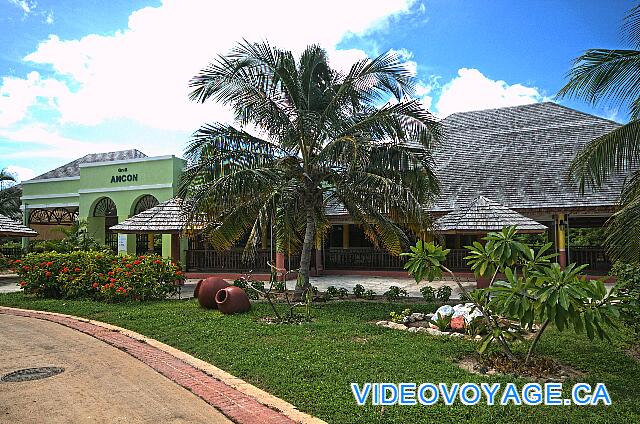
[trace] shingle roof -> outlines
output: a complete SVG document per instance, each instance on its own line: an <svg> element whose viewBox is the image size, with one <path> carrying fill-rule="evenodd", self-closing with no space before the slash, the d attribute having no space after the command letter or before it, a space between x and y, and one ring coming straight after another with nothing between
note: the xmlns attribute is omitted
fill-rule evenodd
<svg viewBox="0 0 640 424"><path fill-rule="evenodd" d="M434 226L437 232L444 233L453 233L498 231L507 226L515 226L520 232L544 232L547 227L516 212L502 205L483 196L479 196L466 206L455 210L440 218L435 221Z"/></svg>
<svg viewBox="0 0 640 424"><path fill-rule="evenodd" d="M23 225L19 222L0 214L0 236L4 236L11 237L15 236L18 237L34 237L38 235L36 231Z"/></svg>
<svg viewBox="0 0 640 424"><path fill-rule="evenodd" d="M444 134L443 141L433 153L442 193L431 211L449 211L467 204L480 195L493 199L510 208L524 209L537 208L600 206L615 205L624 180L624 174L615 174L596 191L582 196L575 185L567 180L567 171L570 163L580 148L593 139L621 126L615 122L581 112L550 102L453 114L442 121Z"/></svg>
<svg viewBox="0 0 640 424"><path fill-rule="evenodd" d="M188 218L188 212L182 207L183 201L177 197L163 202L132 217L114 226L110 227L110 230L121 233L180 233L187 230L186 226Z"/></svg>
<svg viewBox="0 0 640 424"><path fill-rule="evenodd" d="M38 176L33 179L36 180L69 177L80 176L80 165L87 163L108 162L113 161L134 159L147 157L145 154L135 149L127 150L103 153L89 154Z"/></svg>

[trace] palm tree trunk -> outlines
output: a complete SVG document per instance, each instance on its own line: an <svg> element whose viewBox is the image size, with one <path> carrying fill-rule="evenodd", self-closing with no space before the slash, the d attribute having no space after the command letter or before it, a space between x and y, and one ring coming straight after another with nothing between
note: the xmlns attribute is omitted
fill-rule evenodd
<svg viewBox="0 0 640 424"><path fill-rule="evenodd" d="M310 288L309 277L310 271L311 257L314 239L315 237L315 219L313 210L307 209L306 214L306 229L302 248L299 273L300 275L298 280L300 284L300 287L296 287L296 291L300 290L303 292Z"/></svg>

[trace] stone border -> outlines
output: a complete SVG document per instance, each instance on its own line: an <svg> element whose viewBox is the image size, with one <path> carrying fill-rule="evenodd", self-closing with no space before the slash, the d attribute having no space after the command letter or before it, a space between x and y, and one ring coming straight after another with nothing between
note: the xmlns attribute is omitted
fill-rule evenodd
<svg viewBox="0 0 640 424"><path fill-rule="evenodd" d="M89 335L129 354L152 368L172 381L190 391L217 409L236 423L285 423L326 424L325 421L297 410L295 406L260 389L206 362L165 344L132 331L106 323L58 313L23 309L0 306L0 313L46 320L57 323Z"/></svg>

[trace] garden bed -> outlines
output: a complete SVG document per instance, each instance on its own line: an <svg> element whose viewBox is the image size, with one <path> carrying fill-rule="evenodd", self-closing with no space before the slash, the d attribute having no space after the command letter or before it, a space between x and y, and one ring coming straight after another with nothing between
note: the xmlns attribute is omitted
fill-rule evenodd
<svg viewBox="0 0 640 424"><path fill-rule="evenodd" d="M293 404L300 409L332 423L483 422L640 422L640 366L623 352L629 341L627 336L616 336L613 343L594 341L550 328L540 343L539 356L547 357L585 373L578 381L605 383L613 399L613 406L576 407L489 406L482 404L473 407L439 404L429 407L419 406L356 407L349 383L380 382L446 382L514 382L520 386L531 380L503 375L481 375L461 369L456 362L473 354L478 342L461 338L428 337L403 331L396 331L369 324L393 310L401 310L404 305L372 302L331 302L314 306L313 321L304 325L266 325L260 320L271 315L269 305L255 302L250 313L225 317L218 312L201 310L195 301L126 302L119 304L108 304L92 301L33 299L21 293L0 295L0 305L54 311L99 320L127 328L166 343L211 363ZM416 304L411 310L432 314L436 308L434 304ZM570 377L565 385L570 390Z"/></svg>

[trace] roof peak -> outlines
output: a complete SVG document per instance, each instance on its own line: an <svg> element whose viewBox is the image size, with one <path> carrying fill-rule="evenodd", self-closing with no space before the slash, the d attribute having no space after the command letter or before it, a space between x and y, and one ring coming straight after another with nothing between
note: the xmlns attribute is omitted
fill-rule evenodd
<svg viewBox="0 0 640 424"><path fill-rule="evenodd" d="M80 165L89 163L106 162L143 158L147 158L147 155L136 149L130 149L126 150L122 150L100 153L93 153L87 154L50 171L44 173L32 179L33 180L43 180L55 178L76 177L80 175Z"/></svg>

